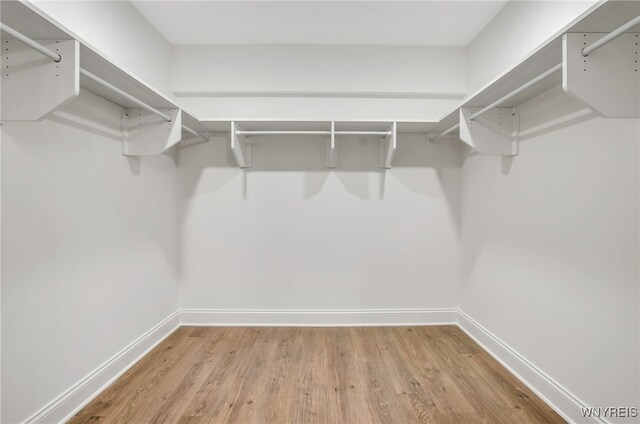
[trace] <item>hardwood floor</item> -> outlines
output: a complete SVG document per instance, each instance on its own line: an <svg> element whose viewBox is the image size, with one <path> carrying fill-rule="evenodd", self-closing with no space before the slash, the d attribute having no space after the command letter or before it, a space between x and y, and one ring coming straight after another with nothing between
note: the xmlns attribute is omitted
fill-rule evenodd
<svg viewBox="0 0 640 424"><path fill-rule="evenodd" d="M74 417L69 423L169 423L192 424L235 423L471 423L509 424L526 423L560 423L564 421L459 329L453 325L432 327L328 328L278 328L182 327L176 331Z"/></svg>

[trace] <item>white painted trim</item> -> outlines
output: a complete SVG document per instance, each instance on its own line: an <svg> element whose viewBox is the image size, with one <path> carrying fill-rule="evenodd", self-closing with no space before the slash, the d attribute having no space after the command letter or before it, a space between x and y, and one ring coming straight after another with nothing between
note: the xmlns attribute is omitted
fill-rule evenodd
<svg viewBox="0 0 640 424"><path fill-rule="evenodd" d="M222 91L200 90L177 90L172 93L177 97L202 97L245 98L302 98L371 98L394 99L463 99L465 94L461 92L391 92L355 91L267 91Z"/></svg>
<svg viewBox="0 0 640 424"><path fill-rule="evenodd" d="M66 422L81 409L103 391L125 372L141 359L180 326L179 311L176 311L141 336L55 399L25 421L24 424L32 424L57 423Z"/></svg>
<svg viewBox="0 0 640 424"><path fill-rule="evenodd" d="M585 408L589 406L557 382L468 315L459 309L457 325L477 343L547 404L551 407L569 423L581 423L590 422L600 424L611 424L607 419L594 417L590 419L582 416L581 408Z"/></svg>
<svg viewBox="0 0 640 424"><path fill-rule="evenodd" d="M584 423L587 419L582 417L581 410L586 404L461 310L454 308L434 308L430 309L364 309L330 310L220 309L182 309L175 312L140 337L28 419L23 424L61 423L68 420L180 326L268 326L315 327L457 325L478 344L566 420L570 423ZM611 424L603 418L593 418L589 421L596 424Z"/></svg>
<svg viewBox="0 0 640 424"><path fill-rule="evenodd" d="M326 327L371 326L426 325L436 325L455 324L458 310L454 308L436 309L359 309L337 310L287 310L265 309L184 309L180 310L181 324L187 326L293 326Z"/></svg>

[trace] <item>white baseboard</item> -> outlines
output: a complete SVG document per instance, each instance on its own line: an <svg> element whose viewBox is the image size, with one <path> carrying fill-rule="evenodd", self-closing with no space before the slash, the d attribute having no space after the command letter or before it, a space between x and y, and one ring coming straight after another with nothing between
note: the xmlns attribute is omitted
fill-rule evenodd
<svg viewBox="0 0 640 424"><path fill-rule="evenodd" d="M465 313L459 309L457 323L460 328L523 383L567 421L571 423L586 423L609 424L607 420L598 417L586 418L582 415L581 408L587 408L586 404L521 355Z"/></svg>
<svg viewBox="0 0 640 424"><path fill-rule="evenodd" d="M457 309L450 308L448 309L371 309L349 310L266 310L244 309L182 309L180 313L182 325L189 326L296 326L319 327L372 326L425 325L435 325L456 324Z"/></svg>
<svg viewBox="0 0 640 424"><path fill-rule="evenodd" d="M321 327L423 325L457 325L491 355L566 420L570 423L586 423L609 424L607 420L600 418L583 418L580 408L587 408L586 404L481 325L459 309L389 309L367 310L298 310L182 309L180 313L182 325L189 326L316 326Z"/></svg>
<svg viewBox="0 0 640 424"><path fill-rule="evenodd" d="M582 417L581 409L587 405L465 313L455 308L440 309L378 309L356 310L320 310L186 309L177 311L158 324L27 420L22 424L44 424L65 422L69 419L176 329L180 326L270 326L332 327L369 326L438 325L457 325L537 395L570 423L583 423L610 424L606 419Z"/></svg>
<svg viewBox="0 0 640 424"><path fill-rule="evenodd" d="M88 375L25 421L24 424L45 424L66 422L82 408L92 400L132 366L163 340L179 327L179 313L176 311L111 358Z"/></svg>

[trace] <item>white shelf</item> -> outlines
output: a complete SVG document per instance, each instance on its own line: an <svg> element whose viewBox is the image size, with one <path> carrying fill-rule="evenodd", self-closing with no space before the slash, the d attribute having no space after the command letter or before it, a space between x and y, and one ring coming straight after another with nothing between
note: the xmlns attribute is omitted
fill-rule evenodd
<svg viewBox="0 0 640 424"><path fill-rule="evenodd" d="M116 86L131 95L158 109L166 109L179 108L183 110L182 116L183 124L197 131L212 131L216 133L230 133L230 121L235 121L249 128L258 129L297 130L311 130L318 127L328 127L331 121L280 121L246 118L223 120L200 118L181 107L175 100L161 93L130 72L115 65L107 58L81 38L48 16L44 16L40 10L26 2L8 1L0 4L2 19L17 30L32 38L48 39L63 38L74 38L80 42L80 66L90 72ZM437 122L433 120L411 121L390 119L382 121L378 120L341 122L336 121L337 129L346 131L365 130L375 131L386 127L396 120L399 133L429 133ZM136 108L136 104L87 78L81 76L81 86L94 93L125 108Z"/></svg>
<svg viewBox="0 0 640 424"><path fill-rule="evenodd" d="M173 99L163 94L132 73L115 65L106 57L71 31L44 14L28 2L14 1L1 1L0 6L0 15L3 21L18 31L34 39L77 39L80 44L80 66L90 72L146 103L158 109L182 109L182 123L197 131L208 131L207 127L200 123L196 116L185 110ZM135 108L139 106L127 99L85 77L81 77L80 84L83 88L125 108Z"/></svg>
<svg viewBox="0 0 640 424"><path fill-rule="evenodd" d="M509 93L562 61L562 34L569 32L610 32L640 13L640 1L613 1L609 0L594 5L543 43L520 62L462 100L459 105L438 120L408 121L404 120L336 121L336 130L352 131L365 130L375 131L397 121L397 133L437 133L448 129L459 122L459 108L464 107L483 107ZM219 133L229 133L232 120L248 130L280 130L284 131L325 129L330 127L330 121L265 120L252 118L224 119L220 120L214 118L202 119L185 110L172 98L158 91L133 74L115 65L89 44L27 2L15 1L3 1L0 6L2 19L17 30L32 38L38 39L74 38L80 42L80 66L148 104L159 109L179 108L183 110L183 124L197 131L211 131ZM560 73L556 73L508 100L500 107L514 107L562 82ZM83 77L80 84L85 88L125 108L137 106L121 96Z"/></svg>
<svg viewBox="0 0 640 424"><path fill-rule="evenodd" d="M434 127L434 132L443 132L459 122L459 107L483 107L511 92L556 65L562 62L562 37L564 33L579 32L597 32L608 33L619 27L634 17L640 15L640 2L634 1L614 1L610 0L596 4L563 28L543 43L520 62L497 77L475 92L465 97L459 106L443 116ZM515 107L527 100L534 97L563 82L561 73L556 73L530 88L522 92L505 102L501 107Z"/></svg>
<svg viewBox="0 0 640 424"><path fill-rule="evenodd" d="M562 35L568 32L610 32L627 22L630 18L640 15L640 1L615 1L609 0L593 6L549 38L520 62L504 72L482 87L461 100L460 104L439 119L434 120L414 121L396 120L398 133L438 133L446 130L459 123L459 109L463 107L484 107L520 87L536 77L562 62ZM297 121L277 121L245 118L224 120L204 119L208 127L217 132L228 132L231 120L249 126L253 129L278 129L282 130L315 129L317 125L327 125L328 121L309 123ZM500 106L506 108L514 107L562 83L562 76L559 71L513 97ZM394 119L384 121L340 122L336 121L336 125L343 125L350 129L364 129L376 124L388 125Z"/></svg>
<svg viewBox="0 0 640 424"><path fill-rule="evenodd" d="M281 131L318 131L330 129L331 121L316 121L274 120L249 119L219 120L210 120L204 119L202 121L208 128L216 133L230 133L230 125L232 121L242 126L243 129L248 130ZM389 127L392 122L397 122L397 129L398 133L429 133L438 122L434 120L416 121L373 120L367 121L343 121L335 120L336 131L382 131Z"/></svg>

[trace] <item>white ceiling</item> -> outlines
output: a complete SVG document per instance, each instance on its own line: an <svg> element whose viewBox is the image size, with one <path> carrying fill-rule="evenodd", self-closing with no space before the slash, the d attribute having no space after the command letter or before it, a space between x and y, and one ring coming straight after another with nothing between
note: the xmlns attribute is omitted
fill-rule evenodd
<svg viewBox="0 0 640 424"><path fill-rule="evenodd" d="M132 0L135 6L173 45L208 44L346 44L466 46L508 1L271 1L200 1Z"/></svg>

